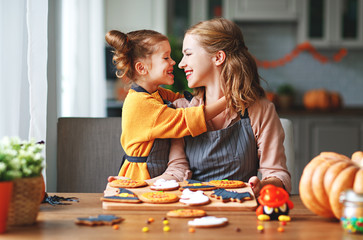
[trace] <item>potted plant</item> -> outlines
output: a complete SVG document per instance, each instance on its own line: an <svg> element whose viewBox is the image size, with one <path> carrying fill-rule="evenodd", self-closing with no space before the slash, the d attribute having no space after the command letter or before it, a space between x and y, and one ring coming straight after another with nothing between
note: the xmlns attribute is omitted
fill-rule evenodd
<svg viewBox="0 0 363 240"><path fill-rule="evenodd" d="M42 175L44 157L41 153L43 149L44 145L35 142L34 140L26 141L21 140L17 137L4 137L0 142L0 183L6 183L12 185L12 190L10 203L8 209L7 225L20 225L31 224L35 222L44 189L44 181ZM0 196L3 196L4 192L1 192Z"/></svg>
<svg viewBox="0 0 363 240"><path fill-rule="evenodd" d="M283 83L285 84L281 84L277 89L278 101L278 106L283 109L285 110L291 108L291 105L292 107L294 101L294 97L295 91L292 85L287 83Z"/></svg>

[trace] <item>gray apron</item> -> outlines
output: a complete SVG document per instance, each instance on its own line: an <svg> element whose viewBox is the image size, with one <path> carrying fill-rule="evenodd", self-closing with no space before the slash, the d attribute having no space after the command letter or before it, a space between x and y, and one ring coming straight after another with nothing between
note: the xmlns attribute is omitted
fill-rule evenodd
<svg viewBox="0 0 363 240"><path fill-rule="evenodd" d="M164 173L167 168L168 163L169 159L170 143L170 139L155 139L152 149L148 156L146 161L148 170L151 178L157 177L158 176Z"/></svg>
<svg viewBox="0 0 363 240"><path fill-rule="evenodd" d="M188 136L184 137L186 153L190 165L190 169L193 173L192 178L193 180L204 181L219 180L223 179L248 181L250 177L257 175L257 171L259 167L259 163L257 155L257 148L253 132L247 110L246 109L244 116L242 116L240 120L228 127L220 130L207 132L195 137Z"/></svg>

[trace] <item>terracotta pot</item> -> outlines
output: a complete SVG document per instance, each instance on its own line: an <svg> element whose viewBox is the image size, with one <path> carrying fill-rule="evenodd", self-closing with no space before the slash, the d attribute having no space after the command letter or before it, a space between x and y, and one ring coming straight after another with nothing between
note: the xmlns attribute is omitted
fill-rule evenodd
<svg viewBox="0 0 363 240"><path fill-rule="evenodd" d="M6 230L9 207L12 195L13 183L14 182L8 181L3 181L5 182L0 182L0 228L0 233L4 233Z"/></svg>

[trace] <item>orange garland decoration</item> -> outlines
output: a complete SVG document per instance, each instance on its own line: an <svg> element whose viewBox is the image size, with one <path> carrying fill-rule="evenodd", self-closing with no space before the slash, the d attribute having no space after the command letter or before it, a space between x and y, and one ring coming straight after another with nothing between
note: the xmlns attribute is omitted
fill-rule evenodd
<svg viewBox="0 0 363 240"><path fill-rule="evenodd" d="M286 63L290 62L295 58L303 51L307 51L317 60L323 64L327 63L329 60L328 58L324 56L317 52L317 51L309 42L305 42L296 46L296 48L282 58L277 60L267 61L261 61L256 59L257 66L260 67L268 69L269 68L274 68L285 65ZM342 48L333 56L332 60L336 62L342 61L340 60L347 55L347 49L343 48Z"/></svg>

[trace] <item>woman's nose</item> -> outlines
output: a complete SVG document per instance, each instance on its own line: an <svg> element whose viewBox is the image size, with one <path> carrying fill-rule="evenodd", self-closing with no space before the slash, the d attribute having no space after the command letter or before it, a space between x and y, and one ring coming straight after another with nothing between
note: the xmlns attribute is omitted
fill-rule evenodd
<svg viewBox="0 0 363 240"><path fill-rule="evenodd" d="M185 67L184 58L184 56L179 63L178 66L181 70L182 69Z"/></svg>

